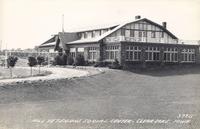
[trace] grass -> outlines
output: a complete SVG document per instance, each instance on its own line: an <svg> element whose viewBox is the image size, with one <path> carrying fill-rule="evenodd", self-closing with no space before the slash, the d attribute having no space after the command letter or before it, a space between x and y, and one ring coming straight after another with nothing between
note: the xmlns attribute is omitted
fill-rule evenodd
<svg viewBox="0 0 200 129"><path fill-rule="evenodd" d="M12 78L22 78L31 77L30 68L24 68L14 67L12 70L12 76L13 76ZM3 79L9 79L11 78L10 74L10 69L8 68L0 67L0 80ZM39 69L34 69L33 67L32 76L43 76L51 74L51 72L46 71L42 71L41 69L40 74L38 70Z"/></svg>
<svg viewBox="0 0 200 129"><path fill-rule="evenodd" d="M99 129L182 129L199 129L195 127L200 127L199 119L199 112L200 106L199 102L200 98L200 90L199 86L200 70L197 66L190 68L180 68L180 70L170 69L159 71L146 71L138 72L118 70L108 70L103 74L99 74L95 76L84 77L68 79L41 81L13 84L12 85L8 84L0 87L0 119L5 120L0 124L0 128L7 125L11 127L6 129L20 128L39 129L86 129L96 129L102 127ZM175 120L178 114L182 114L183 113L195 114L191 124L176 124L171 122L170 124L100 124L69 124L65 123L49 124L38 124L29 122L35 119L45 120L52 119L109 119L107 120L116 119L130 119L134 120L141 119L166 119Z"/></svg>

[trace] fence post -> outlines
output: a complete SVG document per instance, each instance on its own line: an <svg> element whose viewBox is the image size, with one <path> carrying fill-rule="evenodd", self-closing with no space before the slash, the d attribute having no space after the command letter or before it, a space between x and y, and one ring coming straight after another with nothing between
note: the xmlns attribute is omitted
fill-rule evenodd
<svg viewBox="0 0 200 129"><path fill-rule="evenodd" d="M50 64L50 53L48 51L48 68Z"/></svg>
<svg viewBox="0 0 200 129"><path fill-rule="evenodd" d="M7 66L7 62L8 54L6 49L5 51L5 65L4 63L5 67L4 65L5 69Z"/></svg>

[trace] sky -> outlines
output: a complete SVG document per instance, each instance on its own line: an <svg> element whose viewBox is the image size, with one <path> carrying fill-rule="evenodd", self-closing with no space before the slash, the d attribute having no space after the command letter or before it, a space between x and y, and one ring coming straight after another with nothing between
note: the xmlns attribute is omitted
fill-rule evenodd
<svg viewBox="0 0 200 129"><path fill-rule="evenodd" d="M166 21L168 30L174 34L180 39L191 40L200 40L200 0L0 0L0 42L2 40L1 49L10 49L14 48L15 49L19 48L23 49L28 48L34 48L34 46L39 45L49 39L52 35L62 31L62 16L64 13L64 31L73 31L81 29L85 29L93 27L97 27L121 23L121 22L133 20L134 21L136 15L141 15L142 18L147 18L151 20L160 24L164 21Z"/></svg>

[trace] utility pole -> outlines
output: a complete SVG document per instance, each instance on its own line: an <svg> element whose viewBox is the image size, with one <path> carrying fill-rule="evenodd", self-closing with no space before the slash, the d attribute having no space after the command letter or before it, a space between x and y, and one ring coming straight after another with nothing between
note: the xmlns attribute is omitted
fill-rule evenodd
<svg viewBox="0 0 200 129"><path fill-rule="evenodd" d="M0 42L0 52L2 49L2 39Z"/></svg>
<svg viewBox="0 0 200 129"><path fill-rule="evenodd" d="M62 16L62 31L64 34L64 13Z"/></svg>

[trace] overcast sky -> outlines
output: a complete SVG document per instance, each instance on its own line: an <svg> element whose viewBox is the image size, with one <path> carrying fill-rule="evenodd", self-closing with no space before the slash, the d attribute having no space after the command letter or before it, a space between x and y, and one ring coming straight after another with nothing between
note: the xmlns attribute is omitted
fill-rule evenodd
<svg viewBox="0 0 200 129"><path fill-rule="evenodd" d="M65 31L71 31L81 29L86 29L91 27L100 26L104 26L108 24L116 24L128 20L134 20L135 15L141 15L142 18L147 18L161 24L163 21L167 21L167 28L179 38L181 39L194 40L200 40L200 0L0 0L0 40L2 40L2 47L5 48L7 43L7 48L31 48L42 43L50 38L52 34L55 34L62 30L62 14L64 14L65 18L64 22L65 26Z"/></svg>

